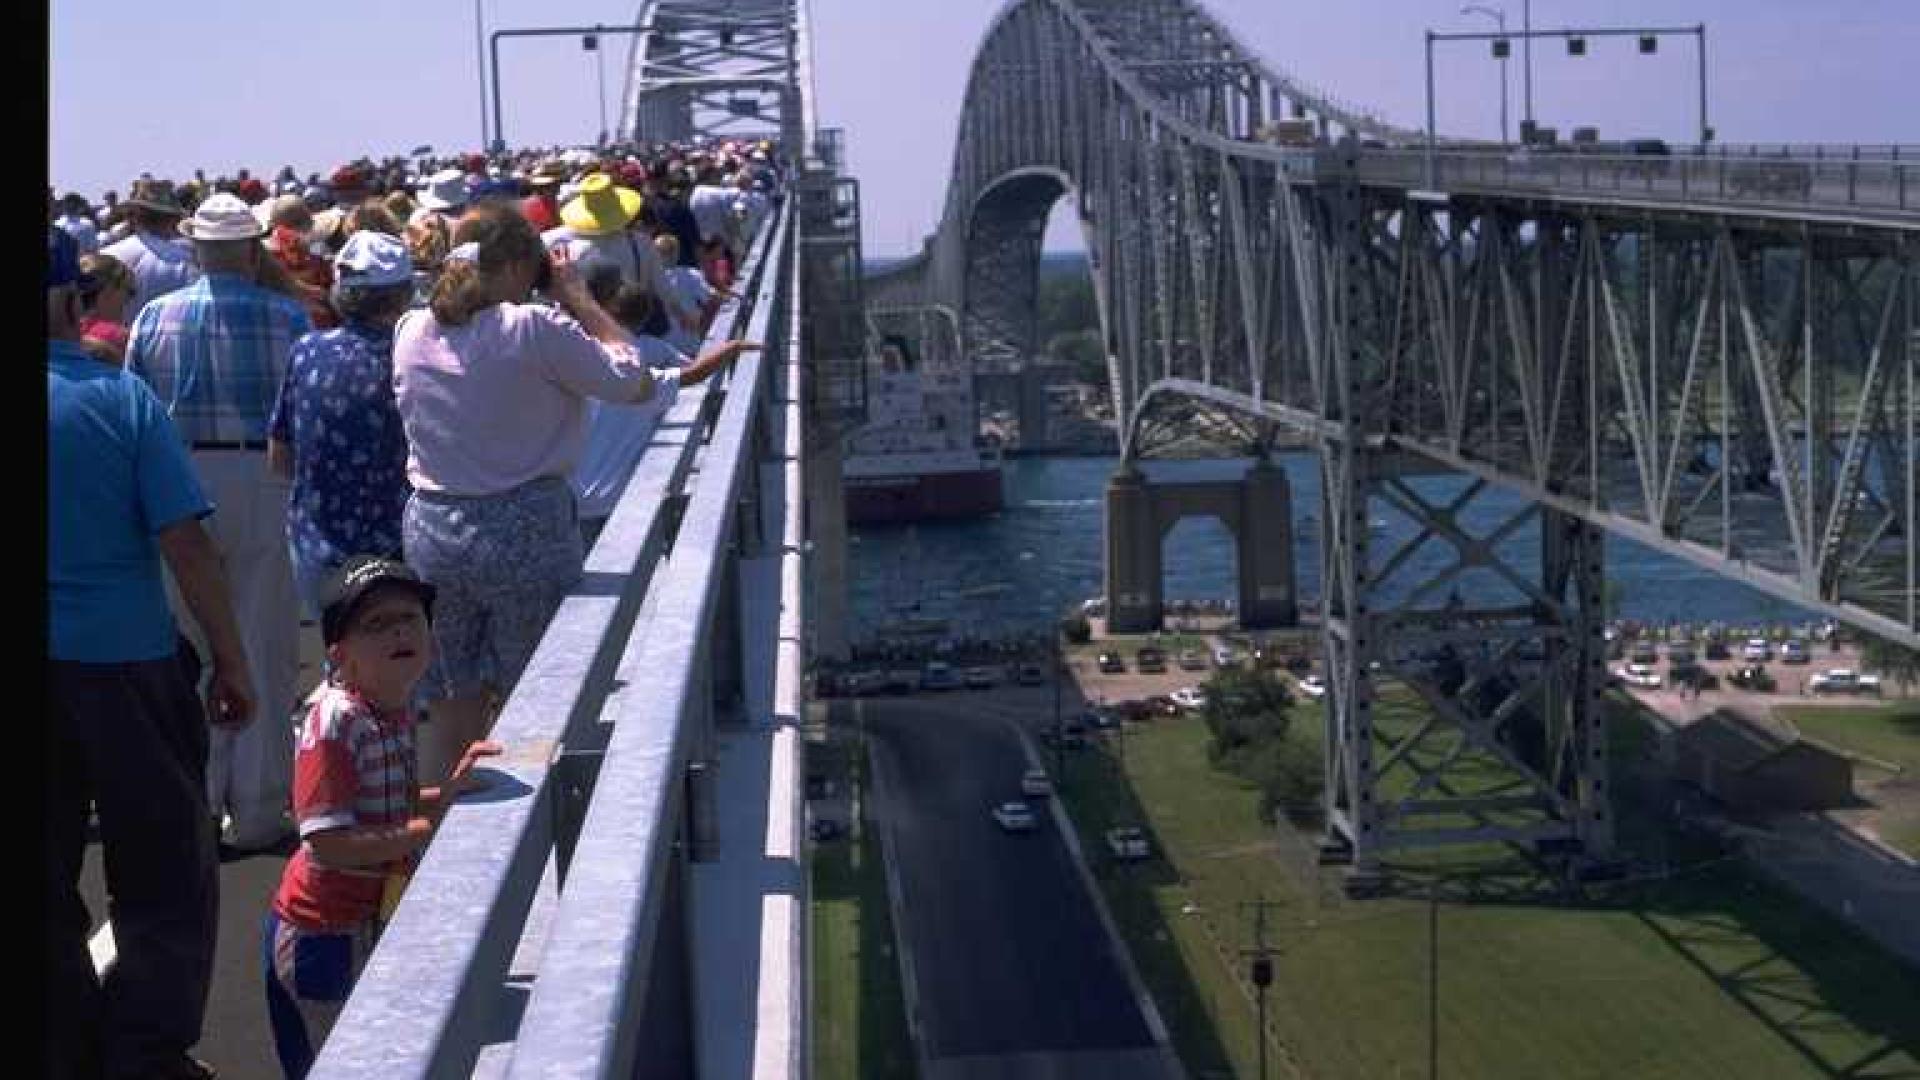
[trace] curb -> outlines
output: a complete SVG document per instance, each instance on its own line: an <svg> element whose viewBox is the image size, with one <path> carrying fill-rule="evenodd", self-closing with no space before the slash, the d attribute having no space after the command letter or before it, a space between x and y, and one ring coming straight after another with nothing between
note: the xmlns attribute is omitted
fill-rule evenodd
<svg viewBox="0 0 1920 1080"><path fill-rule="evenodd" d="M1149 1031L1167 1063L1169 1075L1185 1080L1188 1074L1171 1046L1168 1030L1138 971L1107 905L1105 898L1087 863L1077 832L1056 790L1047 800L1050 813L1093 904L1112 949L1126 977ZM1044 765L1030 734L1015 721L1002 716L1001 720L1019 740L1030 769L1044 769Z"/></svg>
<svg viewBox="0 0 1920 1080"><path fill-rule="evenodd" d="M891 825L880 813L886 801L883 795L882 773L864 737L864 722L857 727L862 731L861 753L865 756L871 791L862 801L872 813L888 895L895 953L900 967L903 1002L917 1074L923 1078L932 1074L921 1027L920 1008L908 935L905 928L903 892L898 879L891 837ZM855 710L862 710L862 703L855 701Z"/></svg>

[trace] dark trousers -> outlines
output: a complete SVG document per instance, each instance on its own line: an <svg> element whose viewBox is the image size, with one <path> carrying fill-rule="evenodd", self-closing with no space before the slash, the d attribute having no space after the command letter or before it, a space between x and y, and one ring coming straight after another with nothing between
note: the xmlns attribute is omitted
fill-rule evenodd
<svg viewBox="0 0 1920 1080"><path fill-rule="evenodd" d="M108 664L49 661L48 757L45 784L48 1003L47 1058L53 1077L136 1077L179 1060L199 1040L209 989L217 929L218 854L205 793L208 735L203 712L182 658ZM89 915L78 891L90 804L98 818L116 957L103 982L96 977L88 949Z"/></svg>

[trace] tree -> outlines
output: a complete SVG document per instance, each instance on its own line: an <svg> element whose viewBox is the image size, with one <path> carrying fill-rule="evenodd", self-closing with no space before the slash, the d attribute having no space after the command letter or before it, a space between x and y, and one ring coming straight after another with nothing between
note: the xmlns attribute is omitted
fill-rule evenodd
<svg viewBox="0 0 1920 1080"><path fill-rule="evenodd" d="M1920 652L1879 636L1862 632L1861 665L1896 683L1904 694L1920 681Z"/></svg>
<svg viewBox="0 0 1920 1080"><path fill-rule="evenodd" d="M1292 734L1290 724L1293 698L1277 673L1267 670L1229 670L1218 673L1205 684L1206 696L1201 712L1211 734L1209 757L1214 767L1240 777L1257 786L1261 793L1260 813L1263 820L1272 823L1283 812L1298 819L1309 815L1319 800L1324 781L1320 752L1312 744Z"/></svg>
<svg viewBox="0 0 1920 1080"><path fill-rule="evenodd" d="M1092 634L1090 622L1085 616L1076 614L1062 619L1060 625L1062 635L1070 644L1083 645L1091 641Z"/></svg>

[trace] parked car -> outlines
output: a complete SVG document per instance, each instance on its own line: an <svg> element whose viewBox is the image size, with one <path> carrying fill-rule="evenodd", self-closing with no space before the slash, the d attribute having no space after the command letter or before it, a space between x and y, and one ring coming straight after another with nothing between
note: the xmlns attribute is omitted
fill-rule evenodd
<svg viewBox="0 0 1920 1080"><path fill-rule="evenodd" d="M1710 690L1718 687L1719 679L1710 670L1697 662L1675 662L1669 669L1669 680L1676 686L1688 686L1698 691Z"/></svg>
<svg viewBox="0 0 1920 1080"><path fill-rule="evenodd" d="M1050 780L1046 772L1041 769L1032 769L1024 773L1021 779L1020 785L1022 793L1029 796L1048 796L1053 792Z"/></svg>
<svg viewBox="0 0 1920 1080"><path fill-rule="evenodd" d="M1729 675L1728 680L1735 687L1759 693L1771 693L1777 689L1776 681L1764 665L1753 664L1742 666L1736 669Z"/></svg>
<svg viewBox="0 0 1920 1080"><path fill-rule="evenodd" d="M1191 671L1207 669L1207 661L1205 655L1198 649L1184 649L1178 655L1178 663L1181 669Z"/></svg>
<svg viewBox="0 0 1920 1080"><path fill-rule="evenodd" d="M1704 647L1705 658L1709 661L1723 661L1731 659L1731 650L1727 642L1723 639L1715 637L1707 640Z"/></svg>
<svg viewBox="0 0 1920 1080"><path fill-rule="evenodd" d="M1672 667L1677 668L1689 667L1698 663L1698 657L1691 643L1683 642L1675 642L1667 644L1666 657Z"/></svg>
<svg viewBox="0 0 1920 1080"><path fill-rule="evenodd" d="M887 694L910 694L920 685L921 673L911 669L897 669L885 673L883 688Z"/></svg>
<svg viewBox="0 0 1920 1080"><path fill-rule="evenodd" d="M1807 682L1807 690L1812 693L1848 693L1878 696L1881 691L1880 680L1875 676L1860 673L1853 670L1836 668L1817 673Z"/></svg>
<svg viewBox="0 0 1920 1080"><path fill-rule="evenodd" d="M1114 859L1118 861L1137 861L1149 859L1151 855L1151 847L1142 829L1131 826L1121 826L1106 830L1105 837L1107 846Z"/></svg>
<svg viewBox="0 0 1920 1080"><path fill-rule="evenodd" d="M1198 710L1205 707L1205 692L1199 687L1190 686L1175 690L1169 696L1173 703L1182 709L1189 710Z"/></svg>
<svg viewBox="0 0 1920 1080"><path fill-rule="evenodd" d="M1035 830L1036 818L1028 804L1018 801L1010 801L995 806L990 814L1003 830L1009 832L1025 832Z"/></svg>
<svg viewBox="0 0 1920 1080"><path fill-rule="evenodd" d="M924 665L921 673L920 686L922 690L940 692L959 688L961 684L959 678L950 664L940 661L931 661Z"/></svg>
<svg viewBox="0 0 1920 1080"><path fill-rule="evenodd" d="M1299 689L1306 697L1316 699L1324 697L1328 691L1324 677L1317 675L1307 675L1298 680Z"/></svg>
<svg viewBox="0 0 1920 1080"><path fill-rule="evenodd" d="M1764 638L1751 638L1746 641L1741 650L1740 660L1751 663L1763 663L1772 659L1772 651L1770 643Z"/></svg>
<svg viewBox="0 0 1920 1080"><path fill-rule="evenodd" d="M1629 686L1650 689L1658 689L1662 684L1661 678L1656 668L1650 663L1630 663L1624 668L1619 670L1618 675L1622 682Z"/></svg>
<svg viewBox="0 0 1920 1080"><path fill-rule="evenodd" d="M1799 639L1790 639L1782 644L1780 655L1780 661L1784 664L1807 664L1811 662L1811 652L1806 642Z"/></svg>
<svg viewBox="0 0 1920 1080"><path fill-rule="evenodd" d="M872 696L880 693L887 687L887 676L881 672L857 672L847 676L843 682L849 696Z"/></svg>
<svg viewBox="0 0 1920 1080"><path fill-rule="evenodd" d="M1043 685L1046 680L1045 673L1040 665L1032 663L1022 663L1016 670L1014 680L1017 685L1026 686L1036 686Z"/></svg>
<svg viewBox="0 0 1920 1080"><path fill-rule="evenodd" d="M1658 661L1656 650L1651 642L1637 641L1628 649L1627 658L1629 664L1652 665Z"/></svg>
<svg viewBox="0 0 1920 1080"><path fill-rule="evenodd" d="M1104 673L1125 673L1126 667L1123 659L1118 652L1107 651L1099 654L1097 658L1098 670Z"/></svg>
<svg viewBox="0 0 1920 1080"><path fill-rule="evenodd" d="M981 666L967 668L963 675L963 683L969 688L991 688L998 683L998 674L993 668Z"/></svg>
<svg viewBox="0 0 1920 1080"><path fill-rule="evenodd" d="M1164 672L1166 668L1166 658L1164 650L1151 646L1145 646L1136 651L1136 667L1139 672Z"/></svg>
<svg viewBox="0 0 1920 1080"><path fill-rule="evenodd" d="M1221 669L1229 669L1236 668L1239 663L1239 656L1231 646L1219 646L1214 649L1212 658L1215 666Z"/></svg>

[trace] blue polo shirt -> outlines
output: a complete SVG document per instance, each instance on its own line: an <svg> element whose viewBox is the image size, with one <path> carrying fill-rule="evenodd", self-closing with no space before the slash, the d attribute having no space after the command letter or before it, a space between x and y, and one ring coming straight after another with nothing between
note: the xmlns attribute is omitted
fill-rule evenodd
<svg viewBox="0 0 1920 1080"><path fill-rule="evenodd" d="M162 404L142 379L91 358L75 342L49 341L47 355L48 399L49 563L50 659L102 663L151 660L173 655L177 647L176 626L168 605L156 535L173 524L212 513L182 442Z"/></svg>

